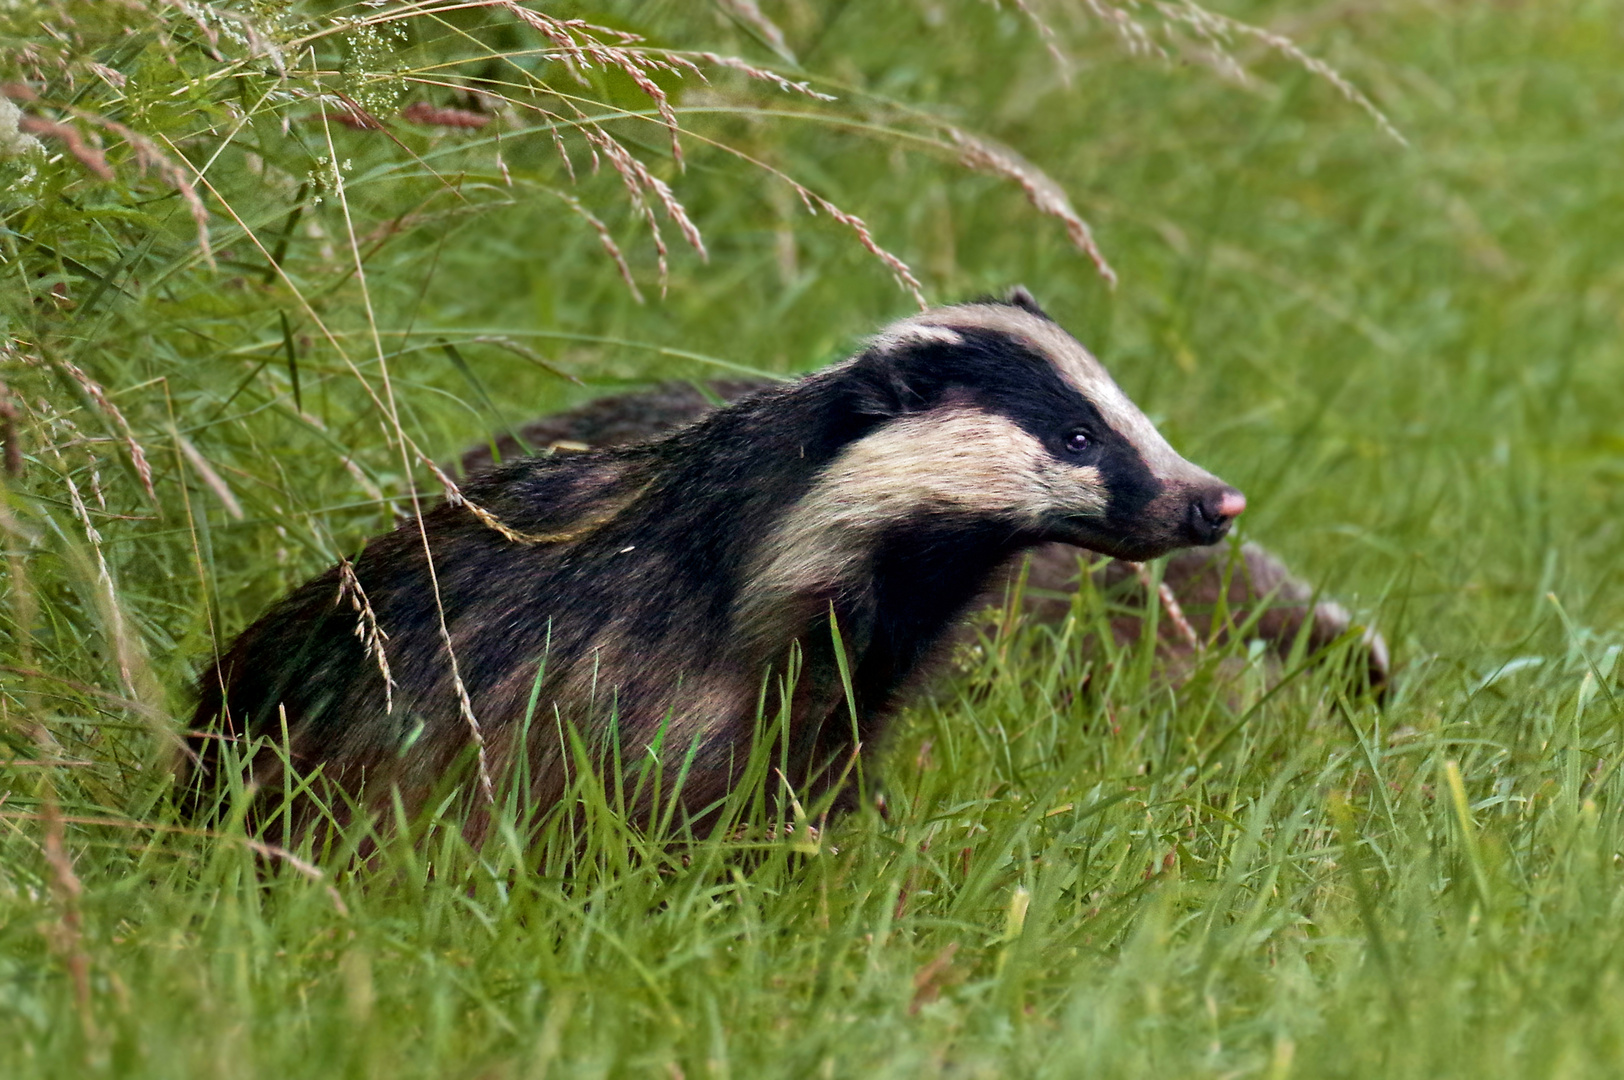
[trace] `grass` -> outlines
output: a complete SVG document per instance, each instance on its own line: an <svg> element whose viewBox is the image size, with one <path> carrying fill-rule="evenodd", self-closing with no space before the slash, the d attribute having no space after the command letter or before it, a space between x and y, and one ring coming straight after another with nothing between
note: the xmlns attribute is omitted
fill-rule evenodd
<svg viewBox="0 0 1624 1080"><path fill-rule="evenodd" d="M767 3L796 70L736 5L596 4L597 21L809 75L834 103L721 72L710 87L657 74L686 133L680 173L651 98L622 72L571 80L501 13L469 12L404 41L359 30L314 42L324 76L210 75L246 52L217 20L217 60L180 8L126 36L104 6L12 5L6 38L50 55L42 19L84 51L66 75L9 48L2 80L51 89L27 114L75 124L118 177L106 183L48 133L45 156L0 160L6 440L24 455L6 479L0 707L0 1072L7 1076L1604 1076L1624 1059L1621 681L1624 360L1620 354L1620 32L1613 4L1574 0L1529 5L1239 2L1222 10L1288 34L1366 89L1410 142L1404 149L1312 72L1236 38L1253 82L1236 86L1202 66L1136 58L1062 4L1039 5L1074 64L1069 86L1020 11L972 1L895 7ZM805 212L793 188L711 142L768 163L865 223L939 302L1023 282L1101 355L1185 454L1247 490L1246 531L1382 626L1395 646L1400 683L1386 706L1346 698L1332 673L1290 665L1276 690L1239 644L1170 689L1149 656L1081 647L1106 616L1099 596L1081 595L1070 623L994 633L906 717L883 765L891 819L856 814L810 847L717 840L670 852L590 813L584 859L504 836L473 852L447 822L359 867L266 854L235 829L202 836L169 808L161 765L199 663L268 601L384 526L432 481L409 450L443 461L485 433L595 392L726 363L779 372L813 368L913 301L847 225ZM667 219L669 286L661 298L657 253L613 168L591 174L582 127L566 130L578 182L522 111L485 128L344 126L331 101L264 96L281 87L335 91L384 116L418 100L470 108L430 72L556 106L566 91L678 196L705 238L706 263ZM1009 179L961 167L946 123L1010 146L1065 186L1120 277L1116 290ZM212 269L180 187L184 160L205 170ZM107 119L172 139L143 171ZM580 210L603 222L646 301L638 304Z"/></svg>

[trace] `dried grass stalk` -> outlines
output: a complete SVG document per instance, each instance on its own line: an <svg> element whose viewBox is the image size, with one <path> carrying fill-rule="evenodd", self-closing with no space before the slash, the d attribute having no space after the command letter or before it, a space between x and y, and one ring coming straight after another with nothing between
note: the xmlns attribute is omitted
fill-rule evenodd
<svg viewBox="0 0 1624 1080"><path fill-rule="evenodd" d="M121 434L132 464L142 482L145 492L154 505L159 504L153 483L153 475L144 450L122 412L114 405L100 385L72 362L65 359L56 359L53 363L58 365L72 377L103 413L112 420Z"/></svg>
<svg viewBox="0 0 1624 1080"><path fill-rule="evenodd" d="M242 508L229 487L192 443L176 431L173 436L180 451L199 476L220 501L232 518L240 521L244 519Z"/></svg>
<svg viewBox="0 0 1624 1080"><path fill-rule="evenodd" d="M50 889L57 908L57 921L53 924L44 924L42 928L52 948L67 967L73 988L75 1006L85 1038L92 1043L98 1040L90 982L91 962L83 943L83 932L79 904L84 890L66 850L64 821L53 785L48 788L39 817L42 823L42 850L51 871ZM42 749L49 755L55 740L41 742Z"/></svg>
<svg viewBox="0 0 1624 1080"><path fill-rule="evenodd" d="M717 0L718 6L755 32L775 52L784 59L793 61L793 55L789 49L783 31L761 11L755 0Z"/></svg>
<svg viewBox="0 0 1624 1080"><path fill-rule="evenodd" d="M853 231L861 245L891 270L899 285L909 292L922 311L929 307L921 284L904 261L877 243L866 223L858 216L842 210L832 202L812 192L801 184L791 181L795 190L809 211L815 215L820 209Z"/></svg>
<svg viewBox="0 0 1624 1080"><path fill-rule="evenodd" d="M1159 582L1154 580L1148 567L1143 563L1130 563L1137 579L1148 595L1154 592L1158 598L1162 608L1181 637L1194 652L1204 651L1205 644L1197 633L1185 614L1171 587L1165 581Z"/></svg>
<svg viewBox="0 0 1624 1080"><path fill-rule="evenodd" d="M965 167L1014 181L1023 191L1037 210L1062 222L1072 243L1090 259L1101 276L1114 288L1119 278L1097 244L1088 224L1075 210L1063 189L1049 176L1011 150L951 127L948 132L960 150L960 161Z"/></svg>
<svg viewBox="0 0 1624 1080"><path fill-rule="evenodd" d="M377 663L385 686L386 714L392 714L392 693L395 686L385 649L388 634L383 631L349 560L341 557L339 564L340 583L336 602L341 604L347 596L358 617L354 634L362 644L366 655Z"/></svg>

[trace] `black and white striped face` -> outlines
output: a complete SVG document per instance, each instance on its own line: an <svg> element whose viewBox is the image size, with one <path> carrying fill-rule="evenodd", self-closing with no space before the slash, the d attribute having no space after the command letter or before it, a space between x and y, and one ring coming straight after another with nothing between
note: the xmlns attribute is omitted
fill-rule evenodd
<svg viewBox="0 0 1624 1080"><path fill-rule="evenodd" d="M827 467L804 506L803 522L823 528L840 522L867 532L891 522L959 517L1004 522L1032 542L1063 541L1120 558L1144 560L1181 547L1216 543L1246 506L1243 494L1178 455L1082 345L1041 312L1022 291L1008 303L976 303L928 311L887 328L843 372L864 386L873 412L888 418L846 447Z"/></svg>

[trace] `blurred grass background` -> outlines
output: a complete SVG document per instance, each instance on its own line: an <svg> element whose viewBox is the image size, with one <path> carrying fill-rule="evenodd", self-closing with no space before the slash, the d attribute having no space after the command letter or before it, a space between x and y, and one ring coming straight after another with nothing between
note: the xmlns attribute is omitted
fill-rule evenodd
<svg viewBox="0 0 1624 1080"><path fill-rule="evenodd" d="M904 4L627 2L532 7L642 34L653 47L737 55L836 98L829 102L694 58L712 79L651 70L684 131L680 171L652 96L623 70L566 71L556 33L497 3L403 20L401 5L23 3L0 9L0 80L19 114L0 113L5 589L0 625L0 1069L8 1076L1257 1076L1616 1075L1621 1045L1619 648L1624 375L1620 354L1624 11L1604 2L1225 2L1219 11L1288 37L1366 91L1408 140L1404 146L1313 69L1238 31L1221 53L1191 29L1191 8L932 0ZM887 762L892 818L842 822L819 852L745 856L718 842L685 861L597 823L596 857L579 864L459 846L454 828L355 868L261 859L240 832L202 836L169 809L164 766L188 713L192 672L269 601L406 512L432 461L553 407L656 378L816 368L915 302L853 232L745 155L857 216L940 303L1023 283L1100 356L1184 453L1248 491L1245 531L1383 627L1396 648L1400 685L1386 708L1346 700L1329 674L1300 673L1271 696L1241 645L1170 691L1144 655L1079 650L1105 614L1085 593L1070 624L995 637L907 719ZM1112 291L1085 254L1006 177L965 167L955 130L1009 149L1064 187L1121 280ZM669 249L669 276L604 142L592 171L592 125L671 189L704 238L705 261L641 183ZM1136 56L1108 16L1119 9L1167 53ZM596 218L626 259L639 303L586 215ZM203 251L186 187L204 208L212 255ZM544 125L559 124L573 181ZM412 106L462 110L413 123Z"/></svg>

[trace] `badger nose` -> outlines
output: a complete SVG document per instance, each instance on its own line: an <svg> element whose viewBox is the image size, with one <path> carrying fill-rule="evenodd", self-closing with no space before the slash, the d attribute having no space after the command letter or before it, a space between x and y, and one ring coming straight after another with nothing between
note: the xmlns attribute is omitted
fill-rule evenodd
<svg viewBox="0 0 1624 1080"><path fill-rule="evenodd" d="M1244 495L1234 488L1222 487L1200 493L1192 499L1189 517L1189 530L1195 543L1202 545L1208 545L1218 542L1227 532L1234 518L1246 509L1246 501Z"/></svg>

